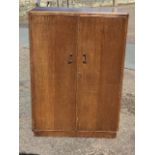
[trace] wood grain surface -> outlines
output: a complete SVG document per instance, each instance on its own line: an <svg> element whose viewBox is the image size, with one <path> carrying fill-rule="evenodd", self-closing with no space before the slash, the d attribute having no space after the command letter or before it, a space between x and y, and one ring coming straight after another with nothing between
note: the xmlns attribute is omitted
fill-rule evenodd
<svg viewBox="0 0 155 155"><path fill-rule="evenodd" d="M123 14L123 16L102 14L95 16L96 14L92 12L92 15L78 13L74 16L69 13L65 14L54 13L52 11L45 14L35 10L36 11L30 11L29 16L30 51L31 67L31 83L32 105L32 127L36 136L69 136L104 137L115 137L118 129L119 121L120 102L122 86L123 73L125 52L126 34L127 29L128 15Z"/></svg>

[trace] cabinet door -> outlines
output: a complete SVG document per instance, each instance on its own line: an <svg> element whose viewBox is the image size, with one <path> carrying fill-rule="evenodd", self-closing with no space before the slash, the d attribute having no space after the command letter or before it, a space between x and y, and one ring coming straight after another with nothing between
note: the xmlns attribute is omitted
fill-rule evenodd
<svg viewBox="0 0 155 155"><path fill-rule="evenodd" d="M55 61L54 88L55 97L54 104L54 128L58 130L74 130L76 127L76 110L76 78L76 68L77 40L77 18L72 16L56 16L55 21L55 36L54 41L55 39L55 45L54 49L55 53L55 57L54 61Z"/></svg>
<svg viewBox="0 0 155 155"><path fill-rule="evenodd" d="M78 131L116 131L118 127L119 114L120 106L120 95L121 91L122 77L124 58L125 41L126 29L126 24L127 18L123 17L93 17L81 16L79 22L79 34L78 63L78 76L77 99L77 103Z"/></svg>
<svg viewBox="0 0 155 155"><path fill-rule="evenodd" d="M75 111L75 103L76 73L76 52L77 20L76 18L64 16L44 15L35 15L31 14L30 17L30 32L31 54L31 64L32 98L32 107L33 123L33 127L34 131L56 130L67 131L75 129L76 124Z"/></svg>

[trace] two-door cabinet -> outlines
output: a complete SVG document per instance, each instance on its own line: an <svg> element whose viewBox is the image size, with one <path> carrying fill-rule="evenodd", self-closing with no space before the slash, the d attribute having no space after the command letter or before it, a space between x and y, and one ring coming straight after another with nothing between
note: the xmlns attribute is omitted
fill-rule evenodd
<svg viewBox="0 0 155 155"><path fill-rule="evenodd" d="M30 45L31 79L32 109L32 129L35 135L40 136L74 136L97 137L115 137L117 132L118 128L122 83L124 63L125 49L127 28L128 14L120 12L112 12L110 8L101 9L97 10L93 9L73 9L51 8L35 8L29 12L29 25Z"/></svg>

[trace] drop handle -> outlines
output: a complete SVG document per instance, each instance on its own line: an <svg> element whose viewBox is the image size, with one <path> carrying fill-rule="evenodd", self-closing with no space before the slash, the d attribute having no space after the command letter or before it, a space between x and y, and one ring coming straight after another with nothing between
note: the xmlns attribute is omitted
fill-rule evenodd
<svg viewBox="0 0 155 155"><path fill-rule="evenodd" d="M86 54L83 54L83 61L82 61L85 65L87 63L87 59Z"/></svg>
<svg viewBox="0 0 155 155"><path fill-rule="evenodd" d="M73 62L73 55L71 54L69 55L68 64L74 63Z"/></svg>

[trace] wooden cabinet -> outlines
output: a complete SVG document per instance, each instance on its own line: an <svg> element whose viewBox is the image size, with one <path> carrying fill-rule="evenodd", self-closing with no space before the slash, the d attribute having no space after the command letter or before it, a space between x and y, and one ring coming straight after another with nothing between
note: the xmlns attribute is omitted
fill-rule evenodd
<svg viewBox="0 0 155 155"><path fill-rule="evenodd" d="M118 129L120 105L124 60L126 35L128 18L128 14L120 12L115 13L110 10L106 9L108 12L103 11L97 12L95 10L73 9L35 8L29 12L30 57L31 63L31 83L32 105L32 128L35 135L42 136L76 136L99 137L115 137Z"/></svg>

